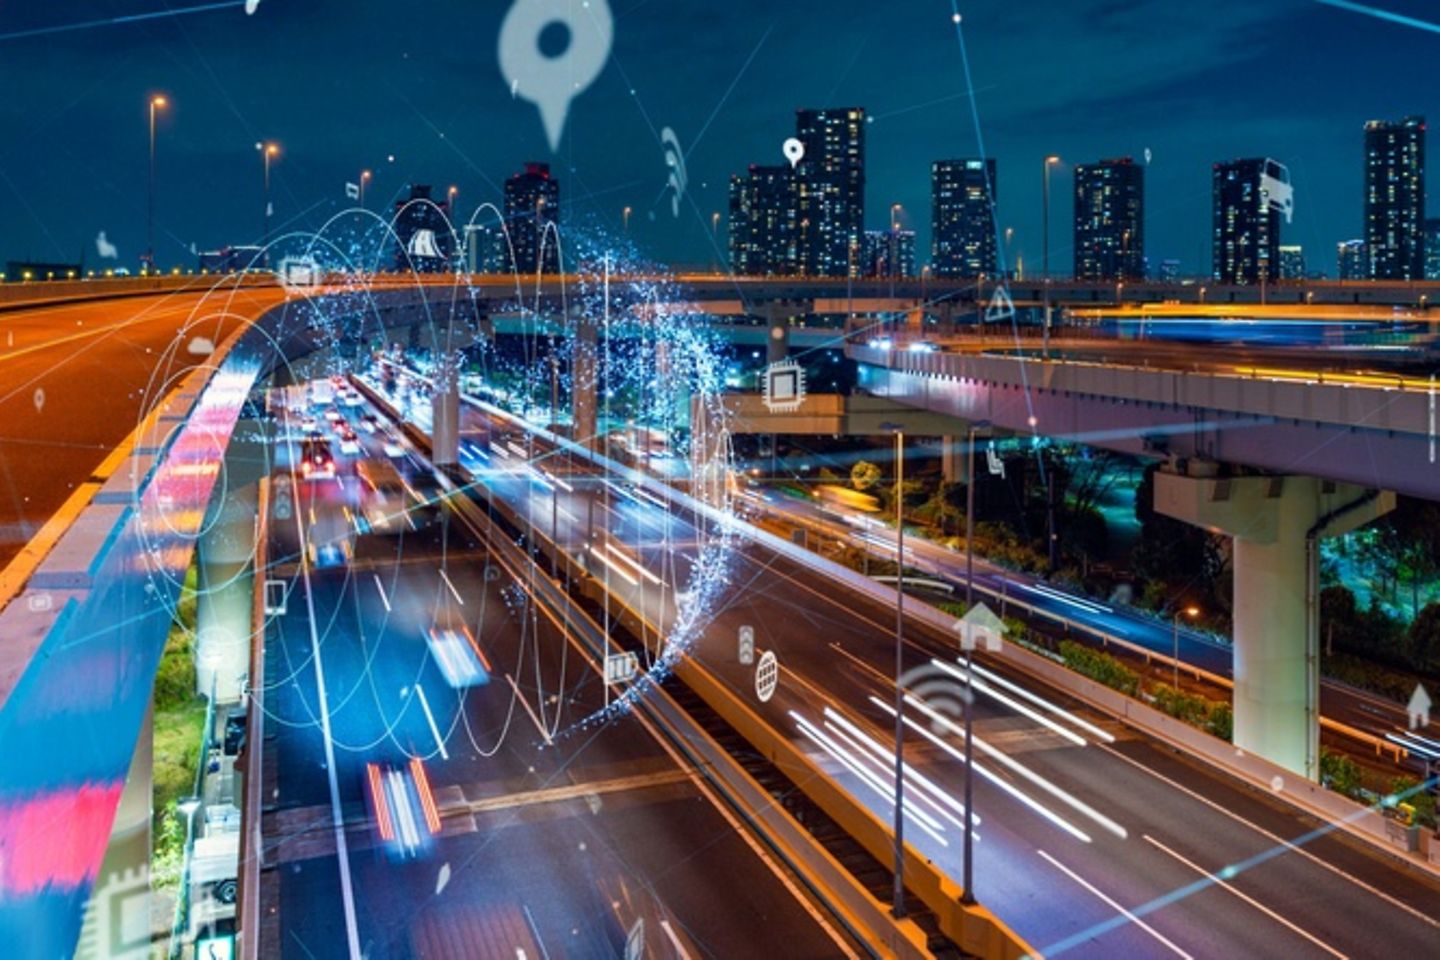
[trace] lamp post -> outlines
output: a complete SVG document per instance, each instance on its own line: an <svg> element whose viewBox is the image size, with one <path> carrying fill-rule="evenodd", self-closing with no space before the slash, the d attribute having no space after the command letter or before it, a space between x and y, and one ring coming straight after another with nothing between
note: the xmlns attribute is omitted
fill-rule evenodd
<svg viewBox="0 0 1440 960"><path fill-rule="evenodd" d="M890 208L890 228L892 233L898 232L898 214L903 208L902 204L898 203L893 203Z"/></svg>
<svg viewBox="0 0 1440 960"><path fill-rule="evenodd" d="M1182 613L1188 618L1193 619L1198 616L1200 612L1197 606L1192 605L1181 609L1177 609L1172 620L1172 664L1173 672L1172 683L1177 692L1179 691L1179 642L1178 625Z"/></svg>
<svg viewBox="0 0 1440 960"><path fill-rule="evenodd" d="M369 169L361 170L359 181L359 204L362 209L365 209L365 192L368 181L372 178L373 174Z"/></svg>
<svg viewBox="0 0 1440 960"><path fill-rule="evenodd" d="M973 880L973 696L971 687L973 643L965 643L965 698L964 753L965 770L963 854L962 903L974 904ZM979 429L988 429L991 425L989 421L971 422L968 434L966 509L966 612L968 616L974 601L973 578L973 547L974 527L976 434Z"/></svg>
<svg viewBox="0 0 1440 960"><path fill-rule="evenodd" d="M268 263L268 250L271 233L271 217L270 170L272 160L279 154L279 148L277 144L272 142L261 142L256 144L256 148L262 155L264 175L264 219L263 246L266 251L266 259Z"/></svg>
<svg viewBox="0 0 1440 960"><path fill-rule="evenodd" d="M892 913L897 919L905 916L903 872L904 843L903 836L903 800L904 690L902 685L903 667L903 592L904 586L903 563L904 533L903 529L904 435L904 424L886 422L881 424L881 429L894 433L895 445L897 549L895 654L894 809L893 819L894 847Z"/></svg>
<svg viewBox="0 0 1440 960"><path fill-rule="evenodd" d="M628 234L628 222L632 211L632 207L627 205L623 208L622 215L622 221L623 231Z"/></svg>
<svg viewBox="0 0 1440 960"><path fill-rule="evenodd" d="M189 926L189 884L193 838L193 817L201 805L201 799L195 796L188 796L177 801L176 809L186 817L186 829L184 845L182 849L182 873L175 920L172 927L169 957L177 957L180 953L181 930Z"/></svg>
<svg viewBox="0 0 1440 960"><path fill-rule="evenodd" d="M1050 323L1050 282L1049 259L1050 199L1050 173L1052 165L1060 163L1060 158L1054 154L1044 157L1043 170L1043 198L1042 261L1043 304L1042 351L1043 355L1048 358L1048 342Z"/></svg>
<svg viewBox="0 0 1440 960"><path fill-rule="evenodd" d="M447 188L447 205L452 216L454 215L454 200L458 193L458 186L452 185Z"/></svg>
<svg viewBox="0 0 1440 960"><path fill-rule="evenodd" d="M149 163L147 221L147 251L145 257L147 271L153 271L155 267L153 233L156 184L156 112L167 107L169 102L164 95L154 95L149 102Z"/></svg>

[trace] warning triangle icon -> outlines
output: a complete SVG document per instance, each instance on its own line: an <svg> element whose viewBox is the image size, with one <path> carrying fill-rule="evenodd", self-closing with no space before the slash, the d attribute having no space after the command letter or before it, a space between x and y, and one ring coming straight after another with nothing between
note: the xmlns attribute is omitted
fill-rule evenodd
<svg viewBox="0 0 1440 960"><path fill-rule="evenodd" d="M996 322L1013 318L1015 311L1013 301L1006 285L1002 284L996 288L986 309L984 318L986 322Z"/></svg>

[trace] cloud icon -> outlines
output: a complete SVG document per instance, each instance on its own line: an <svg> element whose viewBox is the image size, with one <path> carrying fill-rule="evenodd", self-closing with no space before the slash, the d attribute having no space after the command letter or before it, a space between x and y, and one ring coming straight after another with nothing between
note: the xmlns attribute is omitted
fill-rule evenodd
<svg viewBox="0 0 1440 960"><path fill-rule="evenodd" d="M187 351L190 355L199 356L208 356L215 351L215 344L208 338L200 336L195 336L189 342L187 346Z"/></svg>

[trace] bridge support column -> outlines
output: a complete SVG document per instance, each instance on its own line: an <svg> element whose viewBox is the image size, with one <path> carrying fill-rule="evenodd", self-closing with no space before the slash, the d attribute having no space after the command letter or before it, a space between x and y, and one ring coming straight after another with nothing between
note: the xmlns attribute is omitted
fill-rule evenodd
<svg viewBox="0 0 1440 960"><path fill-rule="evenodd" d="M598 366L597 362L598 340L597 324L592 320L581 315L575 322L577 335L574 340L571 374L573 440L593 451L598 450Z"/></svg>
<svg viewBox="0 0 1440 960"><path fill-rule="evenodd" d="M212 501L210 521L197 546L198 585L196 615L196 693L204 697L214 695L218 704L240 700L242 680L249 668L255 574L251 566L255 546L256 488L250 481L233 487L229 483L242 468L227 456L226 484L216 490L224 494L220 502Z"/></svg>
<svg viewBox="0 0 1440 960"><path fill-rule="evenodd" d="M1319 773L1318 539L1348 532L1388 512L1394 505L1394 494L1302 476L1217 478L1184 476L1161 471L1155 478L1156 511L1233 537L1234 615L1234 745L1314 780Z"/></svg>
<svg viewBox="0 0 1440 960"><path fill-rule="evenodd" d="M962 483L966 475L964 458L967 454L965 450L966 437L953 435L941 437L942 449L942 473L943 481L947 484Z"/></svg>
<svg viewBox="0 0 1440 960"><path fill-rule="evenodd" d="M459 382L460 360L454 353L439 354L434 370L434 382L431 400L432 410L432 462L437 466L458 464L460 420L459 407Z"/></svg>

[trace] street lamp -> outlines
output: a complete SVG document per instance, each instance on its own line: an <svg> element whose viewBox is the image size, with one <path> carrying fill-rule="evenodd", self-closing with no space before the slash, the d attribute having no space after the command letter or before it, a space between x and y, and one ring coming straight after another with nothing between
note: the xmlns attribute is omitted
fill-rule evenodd
<svg viewBox="0 0 1440 960"><path fill-rule="evenodd" d="M447 188L447 206L449 207L452 217L454 213L454 202L455 198L458 193L458 186L452 185Z"/></svg>
<svg viewBox="0 0 1440 960"><path fill-rule="evenodd" d="M361 171L360 175L359 190L359 204L363 210L365 207L365 195L366 185L373 175L369 168Z"/></svg>
<svg viewBox="0 0 1440 960"><path fill-rule="evenodd" d="M894 851L892 913L897 919L905 916L903 873L904 858L903 824L903 797L904 691L902 683L903 669L903 549L904 543L903 520L903 482L904 424L886 422L879 425L881 429L894 432L895 443L897 550L895 655L894 808Z"/></svg>
<svg viewBox="0 0 1440 960"><path fill-rule="evenodd" d="M963 644L965 657L965 698L964 755L965 771L963 853L962 903L974 904L973 880L973 697L971 689L973 642ZM973 573L973 560L976 436L978 430L991 428L990 421L971 422L968 432L967 457L966 522L966 614L970 614L974 600Z"/></svg>
<svg viewBox="0 0 1440 960"><path fill-rule="evenodd" d="M153 231L154 233L154 215L156 184L156 112L169 106L167 98L162 95L154 95L149 102L149 167L147 221L147 252L145 257L147 272L155 270Z"/></svg>
<svg viewBox="0 0 1440 960"><path fill-rule="evenodd" d="M1049 268L1050 192L1050 173L1052 165L1058 164L1061 160L1056 154L1044 157L1043 170L1043 189L1042 272L1043 294L1042 355L1048 359L1048 344L1050 328L1050 273Z"/></svg>
<svg viewBox="0 0 1440 960"><path fill-rule="evenodd" d="M184 846L182 850L182 873L175 920L172 926L170 957L179 956L180 932L189 922L189 884L193 838L193 817L201 805L201 799L195 796L188 796L176 801L176 809L186 817L186 829Z"/></svg>
<svg viewBox="0 0 1440 960"><path fill-rule="evenodd" d="M264 217L264 237L263 246L266 250L266 257L268 262L268 249L270 241L272 216L270 186L270 174L271 162L279 153L279 145L273 142L257 142L256 148L262 155L264 174L264 198L265 202Z"/></svg>
<svg viewBox="0 0 1440 960"><path fill-rule="evenodd" d="M1192 605L1176 611L1172 621L1172 651L1173 685L1177 692L1179 691L1179 642L1178 625L1182 613L1188 618L1193 619L1199 615L1200 611L1198 607Z"/></svg>
<svg viewBox="0 0 1440 960"><path fill-rule="evenodd" d="M900 203L893 203L890 209L891 229L892 233L898 232L898 214L903 208Z"/></svg>
<svg viewBox="0 0 1440 960"><path fill-rule="evenodd" d="M628 222L632 211L632 207L627 205L623 208L622 217L623 230L628 234Z"/></svg>

